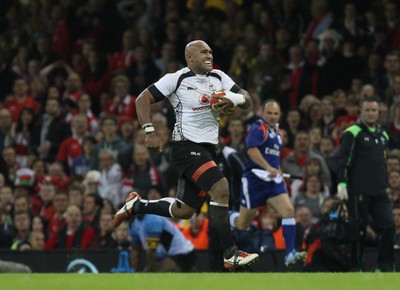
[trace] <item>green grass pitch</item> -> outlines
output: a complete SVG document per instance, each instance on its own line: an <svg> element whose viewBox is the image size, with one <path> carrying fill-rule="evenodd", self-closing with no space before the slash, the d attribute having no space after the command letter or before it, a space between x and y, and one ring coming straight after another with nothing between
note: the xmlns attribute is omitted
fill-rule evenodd
<svg viewBox="0 0 400 290"><path fill-rule="evenodd" d="M185 274L153 274L131 273L129 274L0 274L0 289L5 290L81 290L122 290L126 289L135 290L204 290L225 289L234 290L238 289L243 290L263 289L280 290L339 290L343 289L360 290L383 290L400 289L400 273L331 273L327 274L323 273L310 274L300 273L207 273Z"/></svg>

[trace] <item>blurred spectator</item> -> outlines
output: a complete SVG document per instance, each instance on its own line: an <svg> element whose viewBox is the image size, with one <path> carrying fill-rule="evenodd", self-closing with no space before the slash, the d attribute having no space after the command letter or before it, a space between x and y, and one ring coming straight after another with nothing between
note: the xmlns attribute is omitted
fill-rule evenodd
<svg viewBox="0 0 400 290"><path fill-rule="evenodd" d="M387 133L389 136L389 144L388 146L390 150L396 149L400 149L400 101L395 103L394 102L393 106L390 122L387 126Z"/></svg>
<svg viewBox="0 0 400 290"><path fill-rule="evenodd" d="M14 213L17 212L29 212L31 211L30 206L29 197L26 195L21 193L19 194L15 194L14 203Z"/></svg>
<svg viewBox="0 0 400 290"><path fill-rule="evenodd" d="M34 150L31 145L32 133L35 122L35 113L32 109L28 107L24 107L21 111L15 129L15 141L16 159L18 164L22 167L26 167L30 165L32 161L33 157L33 152Z"/></svg>
<svg viewBox="0 0 400 290"><path fill-rule="evenodd" d="M99 224L99 231L93 242L91 247L95 249L114 249L117 247L117 243L115 239L113 237L113 215L109 213L105 213L103 211L100 215Z"/></svg>
<svg viewBox="0 0 400 290"><path fill-rule="evenodd" d="M323 97L321 102L322 116L320 124L322 131L323 136L329 135L330 136L333 130L335 123L336 118L335 115L334 104L334 100L332 96L328 95Z"/></svg>
<svg viewBox="0 0 400 290"><path fill-rule="evenodd" d="M2 152L2 157L8 169L8 176L9 180L15 180L16 178L16 171L21 168L19 164L17 162L16 156L16 152L15 147L11 146L9 147L5 147Z"/></svg>
<svg viewBox="0 0 400 290"><path fill-rule="evenodd" d="M92 166L93 169L99 169L99 153L104 149L111 150L114 156L117 156L118 152L126 145L122 140L117 134L118 124L117 117L109 115L101 118L100 124L101 130L103 134L103 138L96 146L93 153Z"/></svg>
<svg viewBox="0 0 400 290"><path fill-rule="evenodd" d="M11 213L13 209L14 196L12 187L3 185L3 186L0 187L0 208L4 209L4 210L7 215L11 214Z"/></svg>
<svg viewBox="0 0 400 290"><path fill-rule="evenodd" d="M289 52L289 60L285 67L284 75L280 90L281 90L280 94L283 98L282 102L283 108L296 108L300 103L302 97L308 94L316 94L317 90L317 75L314 66L306 60L304 49L300 45L296 44L290 47Z"/></svg>
<svg viewBox="0 0 400 290"><path fill-rule="evenodd" d="M388 155L386 159L386 165L387 171L388 173L392 171L393 170L400 170L400 158L398 156L394 155Z"/></svg>
<svg viewBox="0 0 400 290"><path fill-rule="evenodd" d="M146 88L151 84L158 80L160 76L160 72L151 59L150 52L146 48L142 46L137 46L135 50L136 61L129 66L126 71L126 75L131 82L130 93L135 96L137 96Z"/></svg>
<svg viewBox="0 0 400 290"><path fill-rule="evenodd" d="M123 184L123 173L120 165L116 161L116 159L112 151L105 149L100 152L99 156L99 160L100 166L99 165L100 172L100 176L98 188L98 193L102 198L106 198L112 201L114 207L117 208L124 199Z"/></svg>
<svg viewBox="0 0 400 290"><path fill-rule="evenodd" d="M388 172L388 190L387 188L389 199L391 200L392 206L400 206L400 170L396 169L398 170L393 170Z"/></svg>
<svg viewBox="0 0 400 290"><path fill-rule="evenodd" d="M120 251L126 250L131 251L132 247L131 247L129 231L129 227L130 225L128 221L125 221L121 223L121 224L118 228L114 228L113 235L112 235L115 240L116 244L116 248Z"/></svg>
<svg viewBox="0 0 400 290"><path fill-rule="evenodd" d="M294 179L290 184L291 200L292 198L292 202L300 192L304 192L306 188L306 184L305 181L309 176L314 175L322 176L322 166L320 160L316 158L311 158L309 159L308 159L305 165L305 171L303 179ZM326 197L330 195L330 191L328 186L325 182L323 185L323 197Z"/></svg>
<svg viewBox="0 0 400 290"><path fill-rule="evenodd" d="M227 140L226 145L236 150L240 156L243 162L246 160L246 151L245 134L245 130L243 122L241 118L237 116L238 117L230 117L228 120L227 130L230 138Z"/></svg>
<svg viewBox="0 0 400 290"><path fill-rule="evenodd" d="M206 213L200 212L199 214L195 214L191 217L190 222L190 227L183 230L183 234L185 238L191 241L193 245L196 250L208 250L208 231L209 221Z"/></svg>
<svg viewBox="0 0 400 290"><path fill-rule="evenodd" d="M134 30L130 28L125 30L122 35L122 47L120 52L114 54L109 61L108 66L108 71L112 77L113 76L124 72L130 65L134 63L135 59L135 55L134 50L136 43L136 35Z"/></svg>
<svg viewBox="0 0 400 290"><path fill-rule="evenodd" d="M127 117L124 116L119 119L119 127L118 131L121 138L127 145L131 144L133 141L133 136L135 127L133 119L128 117Z"/></svg>
<svg viewBox="0 0 400 290"><path fill-rule="evenodd" d="M83 214L83 222L88 225L90 225L97 233L99 229L100 214L103 206L103 201L101 197L97 194L95 193L87 193L83 198L82 210Z"/></svg>
<svg viewBox="0 0 400 290"><path fill-rule="evenodd" d="M390 108L392 105L397 103L400 102L400 68L398 73L394 76L394 78L393 82L386 92L384 99L386 106L388 106Z"/></svg>
<svg viewBox="0 0 400 290"><path fill-rule="evenodd" d="M309 138L310 142L310 150L314 151L316 153L320 154L319 149L322 136L322 132L320 127L316 126L317 127L311 127L308 131Z"/></svg>
<svg viewBox="0 0 400 290"><path fill-rule="evenodd" d="M11 146L14 144L14 137L15 139L14 133L12 129L12 118L11 114L9 110L5 108L0 108L0 146L1 152L3 151L4 147Z"/></svg>
<svg viewBox="0 0 400 290"><path fill-rule="evenodd" d="M70 136L70 130L67 123L64 120L61 115L61 110L60 101L57 99L47 99L46 104L45 113L37 121L34 127L32 134L32 146L36 148L36 152L40 158L46 161L51 162L55 160L56 156L61 144L64 140Z"/></svg>
<svg viewBox="0 0 400 290"><path fill-rule="evenodd" d="M11 246L12 251L13 250L17 250L20 244L21 244L27 240L29 236L31 221L29 213L25 211L15 211L14 216L14 223L15 231L13 243Z"/></svg>
<svg viewBox="0 0 400 290"><path fill-rule="evenodd" d="M14 236L14 228L12 224L12 219L10 215L5 208L0 208L0 249L4 248L8 249L11 247Z"/></svg>
<svg viewBox="0 0 400 290"><path fill-rule="evenodd" d="M309 206L305 205L299 205L295 211L296 226L300 227L302 242L302 247L304 250L304 247L309 236L310 236L315 233L313 232L315 231L314 227L314 223L315 219L313 218L313 214L311 209Z"/></svg>
<svg viewBox="0 0 400 290"><path fill-rule="evenodd" d="M64 226L66 222L65 219L65 213L67 208L69 204L68 195L66 191L57 191L53 199L53 205L55 210L54 214L50 220L48 222L48 230L50 233L57 232L60 228Z"/></svg>
<svg viewBox="0 0 400 290"><path fill-rule="evenodd" d="M112 98L107 101L105 108L105 114L109 114L114 115L120 117L126 117L136 119L136 107L135 103L136 97L129 94L131 86L130 80L124 75L116 75L112 80Z"/></svg>
<svg viewBox="0 0 400 290"><path fill-rule="evenodd" d="M386 54L384 60L384 66L385 72L382 74L380 76L373 85L376 89L378 94L381 98L385 98L385 91L394 85L395 77L399 72L400 68L399 60L399 56L393 52Z"/></svg>
<svg viewBox="0 0 400 290"><path fill-rule="evenodd" d="M127 173L127 178L133 179L133 187L139 191L143 197L143 198L147 198L146 194L151 186L160 186L163 188L164 184L159 170L152 164L148 150L144 145L139 144L135 144L135 149L132 158L133 162Z"/></svg>
<svg viewBox="0 0 400 290"><path fill-rule="evenodd" d="M329 5L327 0L312 0L311 3L310 10L312 19L307 28L304 37L303 42L306 46L309 41L318 37L330 26L333 20L333 16L328 9Z"/></svg>
<svg viewBox="0 0 400 290"><path fill-rule="evenodd" d="M396 249L400 249L400 208L399 206L395 206L392 211L395 223L395 235L394 248Z"/></svg>
<svg viewBox="0 0 400 290"><path fill-rule="evenodd" d="M80 208L81 208L83 200L84 192L82 188L82 187L71 185L68 189L68 204L71 205L75 205Z"/></svg>
<svg viewBox="0 0 400 290"><path fill-rule="evenodd" d="M91 193L98 193L98 187L100 184L100 177L101 175L100 171L94 170L90 170L86 175L83 181L84 189L84 195Z"/></svg>
<svg viewBox="0 0 400 290"><path fill-rule="evenodd" d="M45 177L44 182L47 182L52 183L57 186L60 190L66 190L68 187L70 181L70 177L66 174L62 165L60 162L56 161L48 165L48 175Z"/></svg>
<svg viewBox="0 0 400 290"><path fill-rule="evenodd" d="M83 88L81 76L78 73L74 72L69 72L68 77L65 84L65 89L62 98L63 104L65 104L68 111L69 112L73 112L77 110L77 104L79 100L79 99L84 92L83 93Z"/></svg>
<svg viewBox="0 0 400 290"><path fill-rule="evenodd" d="M94 151L96 144L96 140L93 136L89 135L87 135L83 137L81 145L81 154L72 160L72 164L70 170L70 175L73 176L80 176L84 177L92 168L92 162Z"/></svg>
<svg viewBox="0 0 400 290"><path fill-rule="evenodd" d="M183 68L183 64L179 62L179 61L176 54L176 48L173 43L166 42L162 44L160 57L155 59L154 63L161 73L162 75L166 73L168 64L172 62L177 62L178 68L178 69Z"/></svg>
<svg viewBox="0 0 400 290"><path fill-rule="evenodd" d="M300 175L304 176L305 172L305 165L308 159L315 158L320 160L322 171L322 179L330 188L331 184L330 173L325 161L322 156L316 153L309 150L310 143L309 138L307 133L303 131L298 131L295 137L294 146L294 151L282 160L281 164L283 172L288 173L294 175Z"/></svg>
<svg viewBox="0 0 400 290"><path fill-rule="evenodd" d="M47 34L40 34L35 40L34 46L35 45L34 49L30 58L39 60L40 66L42 68L43 68L50 64L55 62L55 61L59 60L59 56L53 51L52 50L51 37Z"/></svg>
<svg viewBox="0 0 400 290"><path fill-rule="evenodd" d="M287 135L286 137L288 141L287 145L289 148L293 148L295 135L296 135L298 131L304 129L302 124L301 121L301 115L299 110L297 109L289 109L286 115L283 126L286 130Z"/></svg>
<svg viewBox="0 0 400 290"><path fill-rule="evenodd" d="M249 58L243 60L244 64L247 64L248 68L248 75L243 76L248 80L242 80L242 85L247 85L250 87L255 87L259 93L262 101L264 101L270 98L277 98L279 91L279 86L282 80L283 74L283 67L275 57L274 48L271 42L261 41L258 47L259 49L258 54L255 59ZM231 66L230 71L235 67ZM240 46L236 49L241 49Z"/></svg>
<svg viewBox="0 0 400 290"><path fill-rule="evenodd" d="M32 231L29 236L28 241L30 245L30 249L29 250L37 251L41 251L44 250L45 240L45 236L43 232L39 231Z"/></svg>
<svg viewBox="0 0 400 290"><path fill-rule="evenodd" d="M91 109L92 104L90 96L86 93L83 93L80 97L77 103L77 111L68 113L66 117L66 121L70 122L76 114L80 114L86 116L88 124L88 126L87 131L93 135L94 135L98 132L99 128L99 124L98 119L93 113Z"/></svg>
<svg viewBox="0 0 400 290"><path fill-rule="evenodd" d="M55 196L58 190L55 184L48 182L41 184L39 193L42 203L39 213L39 215L45 219L47 223L51 220L56 212L56 210L53 203L54 196Z"/></svg>
<svg viewBox="0 0 400 290"><path fill-rule="evenodd" d="M50 238L46 243L44 248L47 250L52 249L85 249L89 247L94 239L96 234L93 228L89 226L85 226L82 221L82 214L79 208L74 205L70 205L66 211L66 225L62 227L59 231L52 234Z"/></svg>
<svg viewBox="0 0 400 290"><path fill-rule="evenodd" d="M65 167L66 168L70 169L74 159L81 155L82 151L82 146L81 146L83 139L86 134L88 125L87 123L87 119L85 115L76 115L72 118L71 127L72 133L73 135L62 142L57 155L57 161L62 162Z"/></svg>
<svg viewBox="0 0 400 290"><path fill-rule="evenodd" d="M33 97L28 95L28 91L29 87L28 86L27 81L21 78L19 78L14 81L13 92L13 96L9 98L4 102L3 107L9 110L11 114L12 118L12 123L17 124L18 120L21 110L26 107L30 108L36 112L39 110L39 105L33 98Z"/></svg>
<svg viewBox="0 0 400 290"><path fill-rule="evenodd" d="M305 182L305 186L304 191L299 193L294 199L293 204L294 208L296 209L300 206L306 205L310 208L312 213L313 219L313 223L316 223L320 219L322 215L321 208L322 203L325 196L323 194L323 186L321 178L315 174L311 174L307 176Z"/></svg>

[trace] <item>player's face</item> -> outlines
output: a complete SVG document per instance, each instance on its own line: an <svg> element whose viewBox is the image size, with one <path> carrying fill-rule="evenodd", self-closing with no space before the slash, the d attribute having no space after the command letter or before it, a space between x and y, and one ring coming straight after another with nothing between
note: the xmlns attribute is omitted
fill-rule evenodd
<svg viewBox="0 0 400 290"><path fill-rule="evenodd" d="M374 127L376 124L378 120L379 114L379 104L376 102L370 102L366 101L362 103L361 112L361 119L363 123L370 127Z"/></svg>
<svg viewBox="0 0 400 290"><path fill-rule="evenodd" d="M213 61L213 57L211 48L205 43L204 42L200 42L198 43L194 45L196 45L192 52L189 55L187 61L188 61L188 65L193 72L197 74L205 74L211 71L212 69Z"/></svg>
<svg viewBox="0 0 400 290"><path fill-rule="evenodd" d="M270 102L265 105L262 116L265 121L271 126L273 127L279 122L281 113L280 108L278 104L274 102Z"/></svg>

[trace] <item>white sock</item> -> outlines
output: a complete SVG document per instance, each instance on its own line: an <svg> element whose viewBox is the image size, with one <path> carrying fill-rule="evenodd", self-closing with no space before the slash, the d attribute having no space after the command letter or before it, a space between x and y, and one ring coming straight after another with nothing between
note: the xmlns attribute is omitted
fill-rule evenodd
<svg viewBox="0 0 400 290"><path fill-rule="evenodd" d="M233 211L231 213L230 211L229 219L231 227L232 227L236 228L235 221L239 216L239 212Z"/></svg>

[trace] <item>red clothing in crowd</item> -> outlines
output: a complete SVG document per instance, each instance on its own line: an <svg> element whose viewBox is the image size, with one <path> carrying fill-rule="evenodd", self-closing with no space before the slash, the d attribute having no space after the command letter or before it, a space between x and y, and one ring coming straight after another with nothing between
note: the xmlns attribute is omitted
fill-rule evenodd
<svg viewBox="0 0 400 290"><path fill-rule="evenodd" d="M115 106L113 103L113 99L108 100L105 107L105 113L108 114L114 115L119 117L124 116L131 118L135 118L136 120L136 106L135 102L136 98L134 96L128 95L124 97L124 98L119 104Z"/></svg>
<svg viewBox="0 0 400 290"><path fill-rule="evenodd" d="M26 107L33 109L36 113L38 112L40 105L35 101L33 97L29 96L30 97L26 97L24 101L20 102L14 97L8 100L4 103L3 107L9 110L11 114L12 118L12 121L15 125L18 121L18 120L21 110Z"/></svg>
<svg viewBox="0 0 400 290"><path fill-rule="evenodd" d="M71 166L74 159L82 154L82 149L81 142L75 137L73 136L68 138L62 142L57 155L57 160L63 163L68 163L68 166Z"/></svg>

